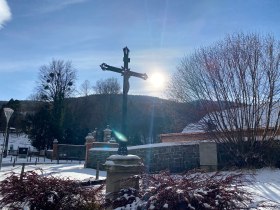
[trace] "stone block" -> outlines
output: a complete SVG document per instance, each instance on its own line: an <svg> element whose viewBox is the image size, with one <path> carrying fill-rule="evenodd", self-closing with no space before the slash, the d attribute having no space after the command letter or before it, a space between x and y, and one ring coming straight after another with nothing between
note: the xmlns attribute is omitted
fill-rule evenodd
<svg viewBox="0 0 280 210"><path fill-rule="evenodd" d="M215 142L200 142L199 145L199 150L200 166L207 169L207 166L211 171L211 168L213 168L217 167L218 163L217 158L217 146Z"/></svg>

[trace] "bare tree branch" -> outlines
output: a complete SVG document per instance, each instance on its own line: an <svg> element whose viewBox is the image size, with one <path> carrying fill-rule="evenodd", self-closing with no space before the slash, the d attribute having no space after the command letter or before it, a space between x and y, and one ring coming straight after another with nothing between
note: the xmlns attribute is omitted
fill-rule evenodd
<svg viewBox="0 0 280 210"><path fill-rule="evenodd" d="M225 143L244 145L250 146L247 151L255 149L256 142L274 139L279 131L280 101L280 71L279 67L280 53L280 42L275 40L272 36L262 37L256 34L236 34L227 37L223 40L210 47L197 50L193 55L184 58L179 66L177 71L173 76L169 89L169 96L179 101L185 101L200 100L205 109L208 110L207 116L203 118L204 124L211 123L216 124L212 134L216 136L216 141ZM207 102L212 101L217 105L217 111L212 111Z"/></svg>

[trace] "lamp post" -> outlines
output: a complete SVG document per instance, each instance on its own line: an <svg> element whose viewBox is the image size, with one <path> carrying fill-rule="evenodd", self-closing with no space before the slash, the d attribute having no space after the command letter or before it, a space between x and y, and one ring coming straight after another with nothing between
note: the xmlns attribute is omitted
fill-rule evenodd
<svg viewBox="0 0 280 210"><path fill-rule="evenodd" d="M12 115L14 111L13 109L9 108L4 108L4 112L6 119L6 123L5 136L2 148L0 159L0 169L1 171L2 163L2 162L4 151L7 152L8 144L8 134L7 136L8 132L8 125L10 118Z"/></svg>

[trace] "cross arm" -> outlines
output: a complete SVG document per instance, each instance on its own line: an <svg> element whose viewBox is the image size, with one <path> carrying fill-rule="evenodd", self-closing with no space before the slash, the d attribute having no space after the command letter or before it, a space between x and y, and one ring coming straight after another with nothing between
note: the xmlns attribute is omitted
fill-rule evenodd
<svg viewBox="0 0 280 210"><path fill-rule="evenodd" d="M131 71L128 71L128 75L131 76L137 77L145 80L149 77L147 75L145 72L144 74Z"/></svg>
<svg viewBox="0 0 280 210"><path fill-rule="evenodd" d="M105 70L110 71L111 71L119 73L123 73L123 69L114 67L106 64L107 63L102 63L100 66L103 71L107 71Z"/></svg>

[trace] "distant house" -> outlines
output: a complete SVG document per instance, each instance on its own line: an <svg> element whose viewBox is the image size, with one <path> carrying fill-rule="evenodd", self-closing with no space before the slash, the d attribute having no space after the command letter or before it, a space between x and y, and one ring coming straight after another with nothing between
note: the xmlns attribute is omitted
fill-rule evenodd
<svg viewBox="0 0 280 210"><path fill-rule="evenodd" d="M220 134L225 131L230 132L233 134L241 131L241 129L244 130L244 136L246 136L246 132L250 132L247 125L250 123L257 123L257 126L249 124L249 128L256 127L255 136L261 136L265 130L267 125L268 137L273 133L276 132L276 138L280 138L280 103L278 102L273 105L272 110L268 110L267 106L263 105L258 107L241 107L229 109L225 110L221 112L216 112L210 113L206 115L200 120L198 122L189 124L183 129L182 133L161 134L161 142L174 142L189 141L206 140L213 139L213 135L210 135L209 131L213 131L217 134ZM222 118L224 123L216 123L221 120ZM269 123L267 116L270 114ZM255 116L256 120L255 120L250 116ZM251 114L253 111L255 115ZM274 126L277 124L277 127Z"/></svg>

